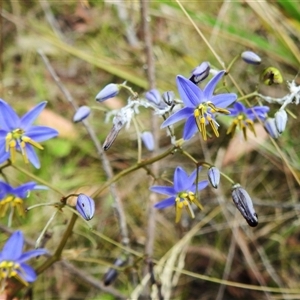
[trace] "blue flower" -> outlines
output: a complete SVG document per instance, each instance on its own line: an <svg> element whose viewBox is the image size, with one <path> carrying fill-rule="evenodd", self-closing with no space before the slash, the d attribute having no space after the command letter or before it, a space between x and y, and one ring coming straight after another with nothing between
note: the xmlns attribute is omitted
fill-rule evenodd
<svg viewBox="0 0 300 300"><path fill-rule="evenodd" d="M206 126L209 122L215 135L219 137L218 124L215 120L215 113L229 114L229 110L224 109L236 100L237 95L233 93L213 95L214 90L217 84L225 73L225 71L220 71L211 79L203 90L202 90L196 85L188 79L180 75L177 76L177 84L178 90L185 107L169 117L166 121L164 121L161 127L163 128L173 124L183 119L187 119L184 128L183 139L188 140L199 130L204 140L207 140Z"/></svg>
<svg viewBox="0 0 300 300"><path fill-rule="evenodd" d="M27 286L29 282L34 282L37 276L33 268L28 265L24 263L31 258L46 254L47 253L46 249L37 249L22 253L23 246L24 242L23 233L20 231L15 231L7 241L3 248L2 252L0 252L0 291L4 284L5 280L9 278L14 277L22 283Z"/></svg>
<svg viewBox="0 0 300 300"><path fill-rule="evenodd" d="M10 205L11 207L12 208L16 208L19 214L23 216L24 214L23 200L27 198L32 190L39 189L39 185L38 187L35 182L29 182L19 186L15 188L4 182L0 182L0 217L6 216L5 215Z"/></svg>
<svg viewBox="0 0 300 300"><path fill-rule="evenodd" d="M199 191L203 189L208 185L208 181L206 180L199 182L196 186L195 181L197 177L197 169L194 170L190 176L180 167L176 167L174 174L174 182L173 186L152 186L150 189L151 191L163 194L169 196L169 197L155 205L156 208L161 209L171 206L175 204L176 212L176 224L180 220L183 206L184 206L192 218L194 218L194 213L190 203L196 204L202 210L202 205L198 202L196 194L197 189Z"/></svg>
<svg viewBox="0 0 300 300"><path fill-rule="evenodd" d="M34 150L34 147L41 150L44 148L38 143L52 138L58 135L57 131L51 128L43 126L37 126L31 125L39 115L46 105L46 101L40 103L27 113L20 119L16 113L4 100L0 99L0 164L10 158L13 164L15 162L16 150L21 152L24 160L26 163L31 162L35 168L40 168L40 162Z"/></svg>
<svg viewBox="0 0 300 300"><path fill-rule="evenodd" d="M247 139L247 127L255 136L256 134L254 126L254 121L257 117L261 120L263 121L266 119L267 115L266 115L269 110L269 107L265 106L255 106L250 108L246 108L241 102L237 102L234 104L234 108L229 108L230 114L231 117L235 117L232 123L228 129L226 134L228 134L232 133L233 135L238 125L239 129L243 131L243 134L246 141Z"/></svg>

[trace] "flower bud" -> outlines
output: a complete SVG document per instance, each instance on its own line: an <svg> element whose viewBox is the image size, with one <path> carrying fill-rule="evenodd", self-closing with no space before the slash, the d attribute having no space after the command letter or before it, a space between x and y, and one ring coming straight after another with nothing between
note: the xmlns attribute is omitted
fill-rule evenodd
<svg viewBox="0 0 300 300"><path fill-rule="evenodd" d="M275 119L273 118L267 118L265 122L264 123L264 127L268 133L269 133L272 138L277 139L280 135L278 131L275 123Z"/></svg>
<svg viewBox="0 0 300 300"><path fill-rule="evenodd" d="M76 209L85 220L90 220L93 218L95 211L95 204L93 199L84 194L79 194L78 199L77 197Z"/></svg>
<svg viewBox="0 0 300 300"><path fill-rule="evenodd" d="M207 62L203 62L203 63L195 68L191 73L192 74L190 78L188 79L191 81L195 84L197 84L204 80L204 79L208 77L210 70L210 64Z"/></svg>
<svg viewBox="0 0 300 300"><path fill-rule="evenodd" d="M258 224L258 217L254 209L252 201L249 195L246 190L241 187L240 184L234 184L232 188L232 197L233 201L237 208L250 226L255 228Z"/></svg>
<svg viewBox="0 0 300 300"><path fill-rule="evenodd" d="M280 135L285 129L288 117L286 111L283 109L281 109L275 113L275 124L277 129Z"/></svg>
<svg viewBox="0 0 300 300"><path fill-rule="evenodd" d="M118 270L114 268L110 268L105 274L104 277L103 282L104 280L104 285L107 286L113 283L116 278L117 278L118 274ZM119 267L124 266L126 262L126 258L122 257L123 258L117 258L115 262L114 261L114 266Z"/></svg>
<svg viewBox="0 0 300 300"><path fill-rule="evenodd" d="M118 94L120 89L120 85L112 83L107 85L97 94L97 95L95 99L99 102L102 102L106 100L114 97Z"/></svg>
<svg viewBox="0 0 300 300"><path fill-rule="evenodd" d="M163 101L169 106L171 106L175 103L174 102L175 95L173 91L167 91L163 93L162 96Z"/></svg>
<svg viewBox="0 0 300 300"><path fill-rule="evenodd" d="M282 76L280 72L277 68L271 67L267 67L269 68L264 69L260 77L261 81L266 85L268 85L279 84L283 82L283 80Z"/></svg>
<svg viewBox="0 0 300 300"><path fill-rule="evenodd" d="M141 133L141 138L145 146L149 151L153 151L154 149L154 139L152 133L149 131L143 131L145 132Z"/></svg>
<svg viewBox="0 0 300 300"><path fill-rule="evenodd" d="M153 89L149 90L149 91L145 93L145 98L151 103L157 106L160 104L161 100L161 96L158 90L156 89Z"/></svg>
<svg viewBox="0 0 300 300"><path fill-rule="evenodd" d="M81 121L85 119L89 116L91 111L90 107L86 106L82 106L80 107L79 107L75 114L73 118L73 122L75 122L76 123Z"/></svg>
<svg viewBox="0 0 300 300"><path fill-rule="evenodd" d="M246 63L250 64L259 65L261 62L261 58L255 53L251 51L245 51L241 54L241 57Z"/></svg>
<svg viewBox="0 0 300 300"><path fill-rule="evenodd" d="M220 174L219 169L213 166L214 167L210 167L208 171L208 178L211 185L216 189L217 189L220 182Z"/></svg>

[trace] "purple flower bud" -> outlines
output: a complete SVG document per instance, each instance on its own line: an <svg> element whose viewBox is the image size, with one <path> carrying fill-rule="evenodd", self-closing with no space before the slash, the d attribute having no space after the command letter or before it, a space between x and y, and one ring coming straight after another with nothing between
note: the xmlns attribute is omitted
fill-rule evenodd
<svg viewBox="0 0 300 300"><path fill-rule="evenodd" d="M269 133L272 138L277 139L280 135L278 131L275 123L275 119L273 118L267 118L265 122L264 123L264 127L268 133Z"/></svg>
<svg viewBox="0 0 300 300"><path fill-rule="evenodd" d="M96 99L96 101L101 102L105 101L106 100L114 97L118 94L120 89L120 85L112 83L107 85L97 94Z"/></svg>
<svg viewBox="0 0 300 300"><path fill-rule="evenodd" d="M149 151L153 151L154 149L154 139L152 133L149 131L145 131L141 133L141 138L145 146Z"/></svg>
<svg viewBox="0 0 300 300"><path fill-rule="evenodd" d="M160 104L161 100L161 96L158 90L156 89L153 89L149 90L149 91L145 93L145 98L151 103L157 106Z"/></svg>
<svg viewBox="0 0 300 300"><path fill-rule="evenodd" d="M167 91L163 93L162 96L163 101L169 106L171 106L175 103L174 102L175 95L173 91Z"/></svg>
<svg viewBox="0 0 300 300"><path fill-rule="evenodd" d="M75 122L76 123L81 121L85 119L89 116L91 111L90 107L86 106L81 106L76 112L73 118L73 122Z"/></svg>
<svg viewBox="0 0 300 300"><path fill-rule="evenodd" d="M79 194L78 199L77 197L76 209L85 220L90 220L93 218L95 211L95 204L93 199L84 194Z"/></svg>
<svg viewBox="0 0 300 300"><path fill-rule="evenodd" d="M104 277L103 282L104 280L104 285L107 286L113 283L116 278L117 278L118 274L118 270L114 269L115 268L111 268L105 273ZM126 259L124 258L117 258L115 262L114 261L114 266L119 267L125 265L126 261Z"/></svg>
<svg viewBox="0 0 300 300"><path fill-rule="evenodd" d="M204 79L208 77L210 70L210 64L207 62L203 62L203 63L195 68L191 73L192 74L190 78L188 79L191 81L195 84L197 84L204 80Z"/></svg>
<svg viewBox="0 0 300 300"><path fill-rule="evenodd" d="M252 201L249 195L246 190L241 187L240 184L234 184L232 188L232 197L233 201L237 208L250 226L255 228L258 224L258 217L254 209Z"/></svg>
<svg viewBox="0 0 300 300"><path fill-rule="evenodd" d="M250 64L259 65L261 62L261 58L255 53L251 51L244 51L241 55L242 59L247 63Z"/></svg>
<svg viewBox="0 0 300 300"><path fill-rule="evenodd" d="M285 129L288 117L286 111L283 109L281 109L275 113L275 123L277 130L279 133L280 135Z"/></svg>
<svg viewBox="0 0 300 300"><path fill-rule="evenodd" d="M208 171L208 178L211 185L216 189L217 189L220 182L220 174L219 169L213 166L214 167L210 167Z"/></svg>

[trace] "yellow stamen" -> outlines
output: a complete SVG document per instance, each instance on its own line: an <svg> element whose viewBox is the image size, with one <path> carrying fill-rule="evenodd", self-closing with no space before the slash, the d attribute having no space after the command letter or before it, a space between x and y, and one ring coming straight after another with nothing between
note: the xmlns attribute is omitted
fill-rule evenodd
<svg viewBox="0 0 300 300"><path fill-rule="evenodd" d="M218 129L214 121L211 116L208 115L207 118L208 121L213 130L214 133L216 137L219 137L219 134Z"/></svg>
<svg viewBox="0 0 300 300"><path fill-rule="evenodd" d="M41 150L43 150L44 149L42 145L41 145L37 142L36 142L30 138L26 136L22 136L22 141L25 141L23 142L28 143L37 148Z"/></svg>

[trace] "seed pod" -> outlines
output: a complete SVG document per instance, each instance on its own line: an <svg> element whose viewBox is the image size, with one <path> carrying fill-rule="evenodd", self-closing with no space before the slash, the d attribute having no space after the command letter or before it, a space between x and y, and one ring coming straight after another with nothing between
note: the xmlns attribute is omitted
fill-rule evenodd
<svg viewBox="0 0 300 300"><path fill-rule="evenodd" d="M283 80L282 76L280 72L277 68L271 67L267 67L269 68L264 69L261 75L261 81L265 84L267 85L280 84L284 81Z"/></svg>
<svg viewBox="0 0 300 300"><path fill-rule="evenodd" d="M232 198L237 208L250 226L255 228L258 224L258 217L254 209L252 201L249 195L246 190L241 187L240 184L234 184L232 188Z"/></svg>
<svg viewBox="0 0 300 300"><path fill-rule="evenodd" d="M90 220L93 218L95 211L95 204L93 199L84 194L79 194L78 199L77 197L76 209L85 220Z"/></svg>

